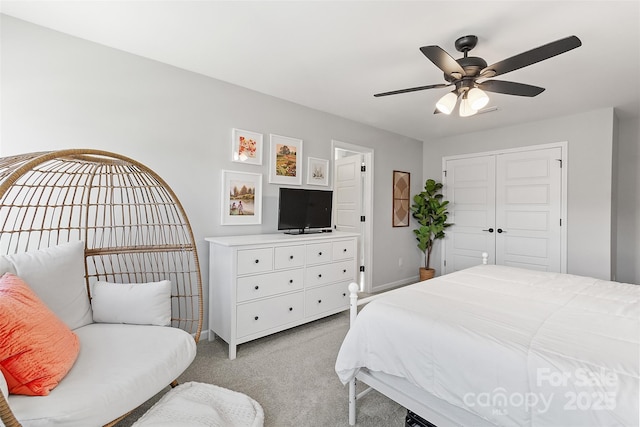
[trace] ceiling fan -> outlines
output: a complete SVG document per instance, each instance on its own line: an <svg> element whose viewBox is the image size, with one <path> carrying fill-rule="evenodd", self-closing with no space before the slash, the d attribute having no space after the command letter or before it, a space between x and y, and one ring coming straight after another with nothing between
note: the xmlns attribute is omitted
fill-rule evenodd
<svg viewBox="0 0 640 427"><path fill-rule="evenodd" d="M476 35L469 35L458 38L455 42L455 49L463 53L463 57L456 60L440 47L435 45L420 47L421 52L440 69L444 72L444 78L448 83L437 84L410 88L374 94L375 97L379 97L417 91L454 86L454 90L445 95L437 102L434 114L440 113L451 114L460 99L460 116L464 117L473 115L487 104L489 99L485 92L490 92L529 97L537 96L546 89L531 85L500 80L488 80L495 77L542 61L576 48L582 44L579 38L575 36L570 36L541 46L511 57L488 66L486 61L479 57L468 56L468 52L476 46L478 39Z"/></svg>

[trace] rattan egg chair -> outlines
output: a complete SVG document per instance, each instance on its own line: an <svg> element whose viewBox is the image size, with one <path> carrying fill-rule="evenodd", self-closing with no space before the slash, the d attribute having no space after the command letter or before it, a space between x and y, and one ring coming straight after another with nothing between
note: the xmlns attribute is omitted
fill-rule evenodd
<svg viewBox="0 0 640 427"><path fill-rule="evenodd" d="M85 242L85 276L88 293L92 283L98 280L123 283L142 283L169 279L172 283L172 326L183 329L192 334L198 342L202 326L202 285L198 257L192 230L183 207L165 181L149 168L127 157L104 151L85 149L70 149L59 151L32 153L0 158L0 254L12 254L79 240ZM20 425L13 417L6 401L0 392L0 417L7 427Z"/></svg>

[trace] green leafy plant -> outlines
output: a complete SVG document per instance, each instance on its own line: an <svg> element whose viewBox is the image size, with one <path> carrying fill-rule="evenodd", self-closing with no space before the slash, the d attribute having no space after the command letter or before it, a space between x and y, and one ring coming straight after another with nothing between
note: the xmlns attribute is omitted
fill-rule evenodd
<svg viewBox="0 0 640 427"><path fill-rule="evenodd" d="M429 178L425 183L424 190L413 197L413 203L411 207L412 216L418 221L419 227L413 230L418 242L417 246L425 255L425 268L430 269L430 259L434 241L445 237L445 229L453 224L446 223L448 213L447 209L448 201L442 200L443 196L440 192L443 186L443 184Z"/></svg>

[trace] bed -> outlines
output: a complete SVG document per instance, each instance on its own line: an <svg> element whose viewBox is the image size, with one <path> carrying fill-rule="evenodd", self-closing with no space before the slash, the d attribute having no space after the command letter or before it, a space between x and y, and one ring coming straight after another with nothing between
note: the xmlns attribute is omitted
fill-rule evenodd
<svg viewBox="0 0 640 427"><path fill-rule="evenodd" d="M336 360L336 372L343 383L349 383L349 423L354 426L356 419L356 401L373 388L437 426L635 426L639 425L640 303L640 286L600 280L573 275L534 271L504 266L481 265L388 292L372 299L357 313L357 286L352 286L352 323ZM356 381L371 387L356 395Z"/></svg>

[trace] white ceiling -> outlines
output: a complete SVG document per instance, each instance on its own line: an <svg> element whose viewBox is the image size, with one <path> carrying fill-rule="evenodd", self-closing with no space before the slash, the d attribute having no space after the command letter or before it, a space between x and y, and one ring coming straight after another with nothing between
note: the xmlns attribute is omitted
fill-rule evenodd
<svg viewBox="0 0 640 427"><path fill-rule="evenodd" d="M1 1L1 11L5 14L99 43L209 76L303 105L422 140L498 127L613 106L621 119L638 115L640 95L640 5L638 1L430 1L122 1ZM444 82L442 73L418 49L425 45L439 45L455 58L463 56L453 48L455 39L466 34L478 35L480 41L470 55L482 57L490 64L569 35L577 35L584 46L498 78L543 87L547 90L533 99L492 93L488 107L498 107L497 111L466 118L433 114L435 102L450 89L435 89L379 98L372 97L374 93Z"/></svg>

